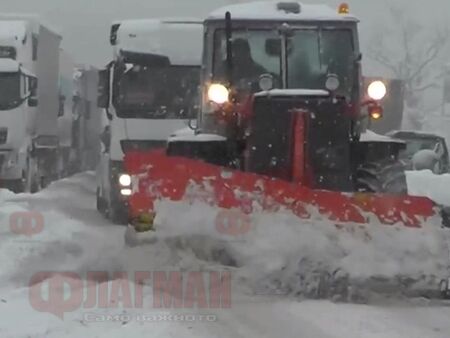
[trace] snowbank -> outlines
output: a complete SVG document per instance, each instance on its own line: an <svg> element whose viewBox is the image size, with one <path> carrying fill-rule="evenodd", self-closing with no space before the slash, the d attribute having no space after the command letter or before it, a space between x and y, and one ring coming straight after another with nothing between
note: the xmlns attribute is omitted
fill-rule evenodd
<svg viewBox="0 0 450 338"><path fill-rule="evenodd" d="M370 280L382 278L395 282L399 278L409 278L421 282L420 288L435 288L438 279L445 276L448 256L447 246L441 229L432 226L421 229L410 229L403 227L391 227L374 224L363 228L351 225L340 230L332 222L315 220L307 221L301 220L289 212L265 213L255 214L250 218L231 212L231 218L225 220L228 225L218 224L227 213L201 204L162 202L157 207L157 235L159 239L181 238L186 250L191 250L205 261L219 262L237 267L236 273L239 279L246 280L252 289L257 290L274 288L279 291L306 295L321 276L337 272L350 278L354 283L364 284ZM422 281L423 276L432 277ZM230 223L234 231L229 232Z"/></svg>
<svg viewBox="0 0 450 338"><path fill-rule="evenodd" d="M408 188L408 192L410 195L427 197L435 202L446 206L450 206L450 174L437 175L429 170L423 170L421 171L407 171L406 174Z"/></svg>

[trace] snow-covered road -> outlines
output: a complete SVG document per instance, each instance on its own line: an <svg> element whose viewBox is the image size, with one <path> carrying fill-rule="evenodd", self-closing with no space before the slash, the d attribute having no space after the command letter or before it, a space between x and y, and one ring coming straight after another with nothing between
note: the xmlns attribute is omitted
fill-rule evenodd
<svg viewBox="0 0 450 338"><path fill-rule="evenodd" d="M54 183L47 189L35 195L15 195L6 191L0 191L0 263L0 338L122 337L236 337L373 338L448 338L450 334L450 307L433 304L422 300L364 305L334 303L329 301L302 300L292 295L277 295L265 289L265 295L255 295L246 282L260 277L253 270L275 270L274 266L281 264L273 254L270 244L262 241L256 243L261 257L257 260L250 248L237 250L241 244L238 240L227 248L235 251L238 262L222 265L226 258L211 259L210 243L199 237L196 244L179 241L158 241L154 245L137 248L126 248L123 241L124 227L112 225L96 213L95 206L95 183L93 174L86 173ZM230 294L221 289L223 298L231 297L230 305L221 306L197 307L155 308L154 287L156 279L152 278L153 290L144 281L143 308L136 306L139 288L131 277L138 272L167 273L177 271L184 277L192 278L197 285L187 284L186 290L200 290L198 277L213 271L223 278L229 273L233 275ZM123 272L123 278L109 278L100 284L87 282L86 276L93 272ZM92 306L76 302L77 287L88 298L89 292L98 291ZM281 253L295 255L288 234L275 239L286 244L286 248L278 247ZM34 280L40 272L70 272L71 276L54 274L48 281ZM100 291L102 285L110 286L107 306L102 306ZM206 209L205 215L191 214L190 218L196 220L199 230L209 217ZM178 215L170 210L162 211L162 219L177 220ZM328 249L328 243L320 242L310 248L311 252ZM346 263L355 265L357 259L350 257ZM114 294L123 302L111 303ZM270 234L270 226L261 230ZM248 263L248 269L236 268ZM197 294L192 297L198 301L202 298ZM132 298L132 306L125 305ZM379 256L377 264L385 259ZM126 292L128 285L132 296Z"/></svg>

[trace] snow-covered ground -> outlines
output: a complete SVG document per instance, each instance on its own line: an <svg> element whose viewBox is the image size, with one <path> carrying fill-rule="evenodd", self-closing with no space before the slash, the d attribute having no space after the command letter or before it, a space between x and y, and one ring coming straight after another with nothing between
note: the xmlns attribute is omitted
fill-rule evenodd
<svg viewBox="0 0 450 338"><path fill-rule="evenodd" d="M297 295L301 278L312 275L321 269L343 269L355 277L410 275L416 276L422 272L437 273L439 257L435 243L437 233L430 234L416 230L409 231L365 229L361 233L339 232L330 224L301 224L290 214L261 214L247 220L251 225L244 231L227 232L217 222L217 210L198 205L187 209L185 205L162 204L158 209L159 239L145 247L127 248L124 244L124 227L112 225L95 212L95 175L86 173L54 183L47 189L35 195L15 194L0 190L0 263L0 338L120 337L291 337L322 338L353 337L402 338L448 338L450 334L450 308L439 302L418 299L405 301L381 299L365 305L337 303L326 300L305 300ZM142 287L143 309L136 305L139 287L132 277L138 272L161 273L178 272L189 280L180 296L186 301L180 308L157 308L154 302L155 278L147 280ZM230 306L215 307L187 306L185 290L201 290L199 276L209 275L211 271L225 278L231 275L230 294L226 290L220 295L231 298ZM94 290L100 292L102 285L110 288L106 297L110 303L115 296L122 297L122 302L102 304L102 295L90 307L86 302L76 303L78 299L88 299ZM86 276L93 272L123 272L124 276L107 279L97 288L96 282L86 282ZM71 272L71 274L54 274L47 280L35 280L40 272ZM198 293L192 297L201 304L201 297ZM329 266L317 268L318 262ZM36 223L23 223L33 218ZM132 294L127 294L128 285Z"/></svg>

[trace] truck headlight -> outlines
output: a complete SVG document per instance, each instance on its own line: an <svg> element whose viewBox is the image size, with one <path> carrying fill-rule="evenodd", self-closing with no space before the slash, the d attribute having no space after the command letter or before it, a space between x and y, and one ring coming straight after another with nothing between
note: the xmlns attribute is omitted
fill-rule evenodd
<svg viewBox="0 0 450 338"><path fill-rule="evenodd" d="M227 88L223 85L218 83L214 84L211 84L208 89L208 99L213 102L219 104L223 104L227 102L228 102L229 96L229 92Z"/></svg>
<svg viewBox="0 0 450 338"><path fill-rule="evenodd" d="M368 87L368 94L371 99L376 100L376 101L381 100L386 96L387 90L386 85L381 81L373 81Z"/></svg>
<svg viewBox="0 0 450 338"><path fill-rule="evenodd" d="M119 184L124 187L129 187L131 184L131 176L127 174L123 174L119 175Z"/></svg>
<svg viewBox="0 0 450 338"><path fill-rule="evenodd" d="M121 189L120 192L122 196L131 196L132 192L132 190L128 188L123 188L125 189Z"/></svg>

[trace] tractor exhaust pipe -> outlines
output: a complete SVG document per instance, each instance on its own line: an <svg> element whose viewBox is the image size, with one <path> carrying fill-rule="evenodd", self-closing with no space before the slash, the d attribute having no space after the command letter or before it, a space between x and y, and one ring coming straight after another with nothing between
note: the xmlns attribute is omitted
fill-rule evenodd
<svg viewBox="0 0 450 338"><path fill-rule="evenodd" d="M227 11L225 15L225 23L226 45L226 76L229 88L230 87L232 86L232 77L233 67L232 56L233 58L232 51L232 25L231 16L230 12Z"/></svg>

